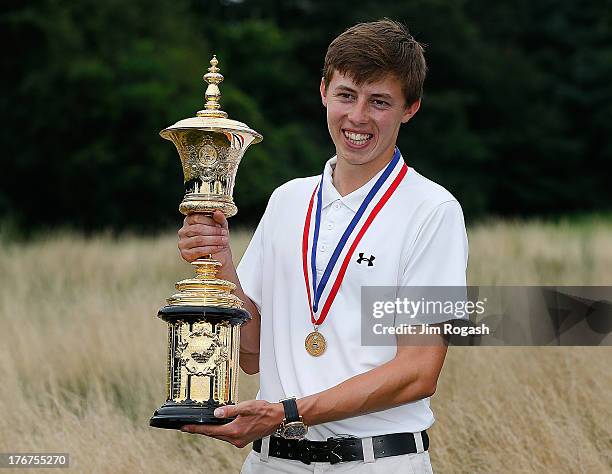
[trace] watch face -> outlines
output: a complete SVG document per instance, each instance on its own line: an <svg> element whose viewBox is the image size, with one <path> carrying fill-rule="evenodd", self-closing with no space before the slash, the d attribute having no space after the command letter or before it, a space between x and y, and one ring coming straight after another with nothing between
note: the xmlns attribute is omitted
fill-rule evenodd
<svg viewBox="0 0 612 474"><path fill-rule="evenodd" d="M283 437L289 439L299 439L304 437L307 431L306 426L301 422L293 422L285 425L282 434Z"/></svg>

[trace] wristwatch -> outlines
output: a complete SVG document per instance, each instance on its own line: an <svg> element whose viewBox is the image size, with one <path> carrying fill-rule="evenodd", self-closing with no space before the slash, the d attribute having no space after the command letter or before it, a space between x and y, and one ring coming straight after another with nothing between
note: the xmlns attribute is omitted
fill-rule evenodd
<svg viewBox="0 0 612 474"><path fill-rule="evenodd" d="M302 418L299 414L295 397L291 397L280 401L283 403L285 416L282 423L277 432L282 437L288 439L303 439L308 431L308 427L303 423Z"/></svg>

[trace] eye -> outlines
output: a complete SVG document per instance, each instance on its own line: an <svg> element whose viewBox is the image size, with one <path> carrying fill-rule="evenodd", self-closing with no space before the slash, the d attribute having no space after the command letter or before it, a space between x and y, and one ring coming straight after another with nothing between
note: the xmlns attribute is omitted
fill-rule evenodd
<svg viewBox="0 0 612 474"><path fill-rule="evenodd" d="M390 106L390 104L386 101L378 99L374 99L372 102L374 103L374 105L380 108L385 108Z"/></svg>
<svg viewBox="0 0 612 474"><path fill-rule="evenodd" d="M336 94L336 96L342 98L340 99L348 100L352 100L354 99L354 95L347 92L340 92Z"/></svg>

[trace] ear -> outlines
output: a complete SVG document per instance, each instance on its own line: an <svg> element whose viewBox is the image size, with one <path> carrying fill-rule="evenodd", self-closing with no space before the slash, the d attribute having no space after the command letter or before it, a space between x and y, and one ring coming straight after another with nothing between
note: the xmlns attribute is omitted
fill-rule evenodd
<svg viewBox="0 0 612 474"><path fill-rule="evenodd" d="M402 118L401 122L404 123L408 122L417 112L419 110L421 101L422 100L418 99L410 105L406 107L403 115Z"/></svg>
<svg viewBox="0 0 612 474"><path fill-rule="evenodd" d="M327 91L326 90L324 78L321 79L320 88L320 92L323 106L326 107L327 107L327 100L326 95Z"/></svg>

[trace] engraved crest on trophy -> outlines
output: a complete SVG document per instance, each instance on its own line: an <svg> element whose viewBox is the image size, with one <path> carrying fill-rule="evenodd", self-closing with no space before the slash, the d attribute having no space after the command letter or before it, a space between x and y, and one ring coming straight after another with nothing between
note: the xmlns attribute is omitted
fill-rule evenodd
<svg viewBox="0 0 612 474"><path fill-rule="evenodd" d="M179 359L181 365L185 367L190 375L203 376L208 376L213 375L217 367L228 360L227 350L217 335L206 328L201 328L195 330L189 334L185 341L179 344L175 353L175 357Z"/></svg>

